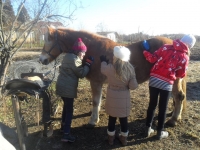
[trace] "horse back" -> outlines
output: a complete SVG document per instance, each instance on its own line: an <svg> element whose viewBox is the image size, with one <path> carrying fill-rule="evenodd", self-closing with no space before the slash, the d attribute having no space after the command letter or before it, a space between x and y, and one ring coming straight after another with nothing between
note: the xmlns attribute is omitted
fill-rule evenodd
<svg viewBox="0 0 200 150"><path fill-rule="evenodd" d="M93 56L95 61L94 62L89 73L86 78L98 82L104 82L106 78L102 73L101 75L100 68L101 62L99 57L102 55L106 55L106 56L111 64L113 60L113 50L114 46L121 45L120 43L113 42L113 41L106 38L101 38L99 37L95 39L95 38L89 40L82 38L86 41L84 41L87 46L88 50L86 54L86 58L89 56ZM139 84L144 82L148 79L150 74L150 70L152 66L145 58L143 54L142 41L138 41L140 42L133 43L125 46L130 49L131 53L130 59L130 63L135 67L136 77ZM150 52L152 53L158 49L163 45L166 44L172 44L172 40L164 37L156 37L147 40L150 45Z"/></svg>

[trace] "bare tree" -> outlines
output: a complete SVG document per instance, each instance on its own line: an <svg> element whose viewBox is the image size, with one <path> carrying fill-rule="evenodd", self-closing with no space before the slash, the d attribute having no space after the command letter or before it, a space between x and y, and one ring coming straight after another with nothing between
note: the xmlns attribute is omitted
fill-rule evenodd
<svg viewBox="0 0 200 150"><path fill-rule="evenodd" d="M98 32L104 32L108 31L107 28L106 24L102 22L100 23L96 26L97 33Z"/></svg>
<svg viewBox="0 0 200 150"><path fill-rule="evenodd" d="M24 5L21 9L20 14L19 12L19 16L17 20L18 21L22 23L24 23L28 21L29 21L30 17L27 10L25 6ZM19 8L17 9L20 9L20 5Z"/></svg>
<svg viewBox="0 0 200 150"><path fill-rule="evenodd" d="M2 22L5 23L3 24L7 26L8 25L13 21L14 17L15 17L13 8L11 4L11 1L9 0L5 0L3 7L2 16Z"/></svg>
<svg viewBox="0 0 200 150"><path fill-rule="evenodd" d="M52 20L61 22L66 25L71 21L74 19L74 13L78 8L76 4L73 0L61 0L63 1L55 0L15 0L9 1L11 0L5 0L7 1L0 0L0 90L2 91L2 86L5 82L5 78L6 76L7 70L14 56L22 46L25 42L31 32L38 22L42 20L47 21ZM26 22L19 22L18 19L20 14L25 6L28 11L29 16L31 17L24 21ZM6 12L8 15L8 11L13 9L8 8L8 3L10 8L12 6L15 13L14 18L10 19L7 25L5 22L3 19L5 16ZM1 91L0 94L0 98L2 96L2 92ZM22 36L24 40L20 40ZM12 2L12 5L10 5L10 2Z"/></svg>
<svg viewBox="0 0 200 150"><path fill-rule="evenodd" d="M83 22L80 22L78 28L80 30L84 30L85 28L85 26Z"/></svg>

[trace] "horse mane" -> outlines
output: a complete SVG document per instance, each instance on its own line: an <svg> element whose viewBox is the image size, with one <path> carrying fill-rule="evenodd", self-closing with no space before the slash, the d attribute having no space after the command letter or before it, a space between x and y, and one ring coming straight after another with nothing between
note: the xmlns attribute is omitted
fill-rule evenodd
<svg viewBox="0 0 200 150"><path fill-rule="evenodd" d="M86 34L91 34L91 35L103 38L108 38L104 36L96 33L91 32L84 30L79 30L79 32L82 32Z"/></svg>
<svg viewBox="0 0 200 150"><path fill-rule="evenodd" d="M111 40L106 37L95 33L83 30L75 30L71 28L61 27L56 27L58 28L51 26L49 28L48 26L48 31L45 35L45 42L51 42L51 36L53 39L53 36L57 33L55 32L59 32L59 36L62 36L65 40L66 38L66 37L70 37L74 41L76 41L74 40L78 38L78 36L82 38L83 39L87 40L89 39L100 40L104 39L103 40L107 39L105 40ZM68 34L72 34L69 36L68 35ZM68 40L70 40L69 38Z"/></svg>

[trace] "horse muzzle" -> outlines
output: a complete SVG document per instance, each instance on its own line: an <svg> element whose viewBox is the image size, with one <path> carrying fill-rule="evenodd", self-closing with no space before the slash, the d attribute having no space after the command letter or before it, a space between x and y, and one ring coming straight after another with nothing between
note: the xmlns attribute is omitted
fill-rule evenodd
<svg viewBox="0 0 200 150"><path fill-rule="evenodd" d="M39 63L42 63L44 65L48 65L49 63L49 59L43 56L40 56L39 61Z"/></svg>

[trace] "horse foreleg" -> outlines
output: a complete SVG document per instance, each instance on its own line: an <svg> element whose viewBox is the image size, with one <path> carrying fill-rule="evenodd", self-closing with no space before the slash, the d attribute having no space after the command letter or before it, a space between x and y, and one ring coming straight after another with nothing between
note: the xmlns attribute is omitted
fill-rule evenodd
<svg viewBox="0 0 200 150"><path fill-rule="evenodd" d="M170 126L174 126L178 123L176 122L181 120L182 111L185 107L186 101L186 84L185 79L177 79L174 84L173 88L172 93L174 104L174 108L172 116L166 123L166 124Z"/></svg>
<svg viewBox="0 0 200 150"><path fill-rule="evenodd" d="M92 112L89 123L90 125L94 125L99 122L99 112L101 105L102 88L102 83L91 81L90 82L92 93L92 97L93 105Z"/></svg>

